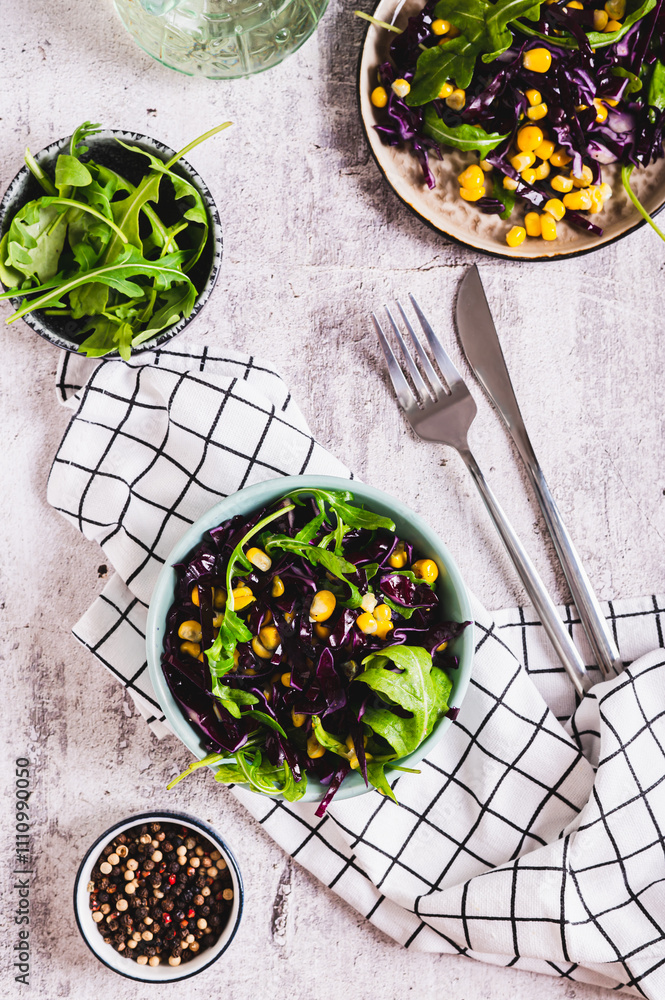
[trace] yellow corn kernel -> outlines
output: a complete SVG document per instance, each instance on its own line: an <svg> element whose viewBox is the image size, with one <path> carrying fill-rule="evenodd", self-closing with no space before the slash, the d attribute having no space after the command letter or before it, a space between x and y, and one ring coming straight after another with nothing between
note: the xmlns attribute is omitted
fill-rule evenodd
<svg viewBox="0 0 665 1000"><path fill-rule="evenodd" d="M556 192L566 193L572 191L573 187L573 179L558 173L550 182L551 186Z"/></svg>
<svg viewBox="0 0 665 1000"><path fill-rule="evenodd" d="M388 561L389 564L392 568L399 569L403 568L407 562L407 555L404 542L398 541L393 549Z"/></svg>
<svg viewBox="0 0 665 1000"><path fill-rule="evenodd" d="M377 630L377 622L373 615L367 612L360 614L356 620L356 624L361 631L365 634L375 634Z"/></svg>
<svg viewBox="0 0 665 1000"><path fill-rule="evenodd" d="M383 86L378 86L372 90L370 97L371 103L378 108L384 108L388 102L388 96L387 92Z"/></svg>
<svg viewBox="0 0 665 1000"><path fill-rule="evenodd" d="M604 104L605 103L610 107L616 107L619 103L617 99L613 99L608 97L604 98L603 97Z"/></svg>
<svg viewBox="0 0 665 1000"><path fill-rule="evenodd" d="M295 615L293 612L285 612L284 615L284 619L286 624L291 624L294 619Z"/></svg>
<svg viewBox="0 0 665 1000"><path fill-rule="evenodd" d="M223 588L217 587L213 587L213 607L218 610L224 608L227 600L227 593Z"/></svg>
<svg viewBox="0 0 665 1000"><path fill-rule="evenodd" d="M251 646L253 651L259 658L266 659L270 659L272 655L271 651L264 647L259 638L256 636L251 639Z"/></svg>
<svg viewBox="0 0 665 1000"><path fill-rule="evenodd" d="M524 223L527 235L531 237L541 237L541 216L536 212L530 212L525 215Z"/></svg>
<svg viewBox="0 0 665 1000"><path fill-rule="evenodd" d="M607 12L610 19L619 20L624 17L626 10L626 0L608 0L604 5L605 12Z"/></svg>
<svg viewBox="0 0 665 1000"><path fill-rule="evenodd" d="M467 202L473 202L477 201L485 195L485 191L484 187L472 189L462 187L459 189L460 197Z"/></svg>
<svg viewBox="0 0 665 1000"><path fill-rule="evenodd" d="M314 631L318 638L324 640L328 639L332 631L331 629L321 624L317 623L314 626Z"/></svg>
<svg viewBox="0 0 665 1000"><path fill-rule="evenodd" d="M272 596L276 598L280 597L284 594L285 588L284 584L280 576L276 575L273 580L271 591Z"/></svg>
<svg viewBox="0 0 665 1000"><path fill-rule="evenodd" d="M180 651L202 662L203 662L203 655L199 644L193 642L187 641L180 644Z"/></svg>
<svg viewBox="0 0 665 1000"><path fill-rule="evenodd" d="M274 625L264 625L259 631L259 639L261 643L267 650L274 651L280 645L281 639L280 635L277 629Z"/></svg>
<svg viewBox="0 0 665 1000"><path fill-rule="evenodd" d="M603 200L607 200L608 198L612 197L612 188L608 183L604 182L600 185L599 189L603 198Z"/></svg>
<svg viewBox="0 0 665 1000"><path fill-rule="evenodd" d="M385 640L390 632L395 627L391 621L382 621L377 623L376 635L378 639Z"/></svg>
<svg viewBox="0 0 665 1000"><path fill-rule="evenodd" d="M603 32L609 21L609 16L606 10L595 9L593 12L593 29L598 32Z"/></svg>
<svg viewBox="0 0 665 1000"><path fill-rule="evenodd" d="M442 652L448 647L449 641L447 640L442 643L436 648L436 652Z"/></svg>
<svg viewBox="0 0 665 1000"><path fill-rule="evenodd" d="M253 546L252 548L248 549L246 554L247 558L251 564L262 572L268 572L272 565L272 561L268 555L262 550Z"/></svg>
<svg viewBox="0 0 665 1000"><path fill-rule="evenodd" d="M523 243L526 236L526 231L523 227L517 226L513 226L506 235L506 242L509 247L517 247Z"/></svg>
<svg viewBox="0 0 665 1000"><path fill-rule="evenodd" d="M551 63L551 54L548 49L538 47L526 51L523 56L523 64L524 68L533 72L545 73L550 69Z"/></svg>
<svg viewBox="0 0 665 1000"><path fill-rule="evenodd" d="M607 120L608 116L608 110L603 101L597 98L594 98L593 103L596 110L596 122L601 123Z"/></svg>
<svg viewBox="0 0 665 1000"><path fill-rule="evenodd" d="M566 209L562 201L558 199L549 199L544 206L545 211L549 213L556 221L560 221L564 217Z"/></svg>
<svg viewBox="0 0 665 1000"><path fill-rule="evenodd" d="M541 215L541 222L542 238L547 241L554 241L557 237L557 229L556 220L547 211Z"/></svg>
<svg viewBox="0 0 665 1000"><path fill-rule="evenodd" d="M531 152L522 152L511 157L509 161L515 170L519 173L535 164L535 155Z"/></svg>
<svg viewBox="0 0 665 1000"><path fill-rule="evenodd" d="M534 172L536 180L544 180L549 176L550 172L550 168L549 164L544 160L540 165L534 168Z"/></svg>
<svg viewBox="0 0 665 1000"><path fill-rule="evenodd" d="M453 93L454 89L453 85L447 82L442 85L438 95L438 99L445 99L449 97Z"/></svg>
<svg viewBox="0 0 665 1000"><path fill-rule="evenodd" d="M508 176L504 176L502 184L506 190L516 190L519 182Z"/></svg>
<svg viewBox="0 0 665 1000"><path fill-rule="evenodd" d="M434 583L438 577L439 573L438 567L434 561L430 559L421 559L414 563L412 568L415 576L422 579L428 583Z"/></svg>
<svg viewBox="0 0 665 1000"><path fill-rule="evenodd" d="M311 620L320 622L328 619L334 612L336 605L336 599L334 594L327 590L322 590L316 592L312 601L309 612L309 616Z"/></svg>
<svg viewBox="0 0 665 1000"><path fill-rule="evenodd" d="M621 22L614 20L609 20L604 30L604 33L611 33L620 30L622 26Z"/></svg>
<svg viewBox="0 0 665 1000"><path fill-rule="evenodd" d="M559 147L549 158L552 166L559 167L565 166L572 161L572 157L568 155L562 147Z"/></svg>
<svg viewBox="0 0 665 1000"><path fill-rule="evenodd" d="M296 713L292 708L291 712L291 716L294 727L300 728L304 725L307 720L307 716L300 713Z"/></svg>
<svg viewBox="0 0 665 1000"><path fill-rule="evenodd" d="M312 733L307 740L307 753L311 760L323 756L325 752L325 748L320 745L314 733Z"/></svg>
<svg viewBox="0 0 665 1000"><path fill-rule="evenodd" d="M200 605L198 586L199 585L195 584L192 589L190 596L191 601L195 606L199 607Z"/></svg>
<svg viewBox="0 0 665 1000"><path fill-rule="evenodd" d="M542 103L542 95L538 90L534 89L529 89L524 93L527 99L529 104L533 106Z"/></svg>
<svg viewBox="0 0 665 1000"><path fill-rule="evenodd" d="M530 167L521 172L521 178L526 184L533 185L536 179L536 172L534 168Z"/></svg>
<svg viewBox="0 0 665 1000"><path fill-rule="evenodd" d="M379 604L374 608L373 615L377 622L388 621L392 618L392 612L390 607L386 604Z"/></svg>
<svg viewBox="0 0 665 1000"><path fill-rule="evenodd" d="M250 588L246 586L239 586L239 587L232 589L233 607L236 612L246 607L255 600L254 594Z"/></svg>
<svg viewBox="0 0 665 1000"><path fill-rule="evenodd" d="M568 8L569 9L580 9L580 10L584 9L583 4L578 1L580 0L569 0L569 1L564 9Z"/></svg>
<svg viewBox="0 0 665 1000"><path fill-rule="evenodd" d="M591 208L592 200L591 195L587 188L563 195L563 201L566 208L572 210L587 211Z"/></svg>
<svg viewBox="0 0 665 1000"><path fill-rule="evenodd" d="M548 107L546 103L542 103L528 108L526 113L528 118L533 121L541 120L547 116L548 112Z"/></svg>
<svg viewBox="0 0 665 1000"><path fill-rule="evenodd" d="M409 94L411 87L409 82L401 78L397 79L391 84L391 88L398 98L404 98Z"/></svg>
<svg viewBox="0 0 665 1000"><path fill-rule="evenodd" d="M374 594L369 592L362 596L361 605L362 610L367 612L372 613L379 602Z"/></svg>
<svg viewBox="0 0 665 1000"><path fill-rule="evenodd" d="M546 139L533 151L537 158L539 158L544 161L549 160L553 153L555 148L554 143L550 140Z"/></svg>
<svg viewBox="0 0 665 1000"><path fill-rule="evenodd" d="M357 770L361 767L356 753L355 748L349 752L348 759L351 769ZM374 757L370 754L366 752L365 757L367 761L371 761Z"/></svg>
<svg viewBox="0 0 665 1000"><path fill-rule="evenodd" d="M593 171L587 166L583 164L581 177L573 176L572 178L574 187L579 188L584 188L589 186L593 180Z"/></svg>
<svg viewBox="0 0 665 1000"><path fill-rule="evenodd" d="M282 685L287 688L291 686L291 672L285 672L280 676L280 680Z"/></svg>
<svg viewBox="0 0 665 1000"><path fill-rule="evenodd" d="M482 169L477 164L472 164L463 171L458 177L458 181L462 187L470 189L481 187L484 183L484 175Z"/></svg>
<svg viewBox="0 0 665 1000"><path fill-rule="evenodd" d="M436 35L441 36L448 33L450 30L451 26L450 22L440 18L434 20L432 24L432 32Z"/></svg>
<svg viewBox="0 0 665 1000"><path fill-rule="evenodd" d="M447 106L453 110L458 111L462 110L464 108L466 101L465 90L456 87L446 100Z"/></svg>
<svg viewBox="0 0 665 1000"><path fill-rule="evenodd" d="M200 643L202 636L201 624L197 621L193 620L189 620L182 623L178 629L178 636L183 639L196 643Z"/></svg>
<svg viewBox="0 0 665 1000"><path fill-rule="evenodd" d="M596 214L602 210L604 202L601 191L599 186L592 185L587 189L591 195L592 203L589 210L591 214Z"/></svg>
<svg viewBox="0 0 665 1000"><path fill-rule="evenodd" d="M541 145L544 139L543 131L540 127L527 125L519 130L515 141L520 152L525 153L533 153L537 147Z"/></svg>

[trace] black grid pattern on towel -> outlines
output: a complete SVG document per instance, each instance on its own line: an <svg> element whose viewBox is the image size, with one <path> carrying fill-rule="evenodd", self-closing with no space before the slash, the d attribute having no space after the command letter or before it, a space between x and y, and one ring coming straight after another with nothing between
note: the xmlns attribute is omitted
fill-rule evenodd
<svg viewBox="0 0 665 1000"><path fill-rule="evenodd" d="M274 802L235 787L234 793L283 848L381 929L408 948L458 954L656 998L665 995L665 838L665 657L661 619L665 606L657 597L607 606L626 669L618 678L598 684L579 706L531 608L490 615L474 603L477 648L471 685L454 725L422 765L420 776L403 776L394 783L400 806L374 793L334 803L322 820L314 816L315 805ZM197 400L202 376L210 376L210 354L169 352L156 354L150 368L100 365L78 394L79 406L54 465L50 487L68 518L102 542L117 572L75 630L78 637L127 687L150 724L161 734L166 730L145 667L143 636L146 611L144 563L158 565L163 520L177 521L177 532L194 517L182 487L159 499L150 491L166 446L156 443L151 406L180 424L176 402L179 392ZM230 418L223 401L239 398L246 409L263 414L250 445L240 447L245 472L218 464L217 496L237 488L256 466L265 437L284 405L280 444L287 451L308 432L282 384L268 387L275 374L249 357L214 359L218 407L209 407L207 444L228 432ZM107 478L114 443L126 437L138 412L141 419L131 433L158 455L149 476L125 480L158 515L146 531L126 530L131 501L119 504L111 485L102 517L90 500L101 477ZM123 403L111 419L90 421L89 400L101 395ZM306 469L330 473L333 460L310 440ZM561 612L588 663L591 659L573 608ZM109 555L119 534L132 555L123 568ZM190 474L190 483L205 483L198 466L170 453ZM62 376L63 397L78 379ZM156 368L166 372L166 383L153 380ZM75 443L76 463L66 452L68 441ZM154 404L156 385L167 403ZM237 388L243 382L251 391L248 399ZM284 472L301 471L285 462Z"/></svg>

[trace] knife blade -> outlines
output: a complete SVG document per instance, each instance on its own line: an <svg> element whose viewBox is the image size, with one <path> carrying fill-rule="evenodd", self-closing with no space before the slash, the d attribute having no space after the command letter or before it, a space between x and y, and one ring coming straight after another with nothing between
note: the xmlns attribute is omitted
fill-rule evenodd
<svg viewBox="0 0 665 1000"><path fill-rule="evenodd" d="M477 266L473 265L467 272L460 285L456 309L457 328L463 350L473 371L502 417L525 465L530 482L535 492L574 601L597 663L603 673L620 672L623 666L616 644L569 534L562 520L530 441L515 394Z"/></svg>

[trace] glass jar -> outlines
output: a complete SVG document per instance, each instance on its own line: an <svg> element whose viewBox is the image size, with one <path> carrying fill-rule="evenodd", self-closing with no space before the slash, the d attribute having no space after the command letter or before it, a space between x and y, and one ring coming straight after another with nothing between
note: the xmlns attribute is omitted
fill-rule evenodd
<svg viewBox="0 0 665 1000"><path fill-rule="evenodd" d="M228 79L246 76L273 67L302 45L315 29L326 8L328 0L114 0L116 9L124 25L141 48L166 66L191 76L201 76L213 79Z"/></svg>

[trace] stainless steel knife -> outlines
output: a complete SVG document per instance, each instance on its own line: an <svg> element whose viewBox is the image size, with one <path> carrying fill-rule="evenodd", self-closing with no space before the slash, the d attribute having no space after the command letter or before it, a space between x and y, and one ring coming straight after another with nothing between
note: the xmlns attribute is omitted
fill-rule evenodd
<svg viewBox="0 0 665 1000"><path fill-rule="evenodd" d="M474 264L467 272L460 285L456 312L458 332L464 352L471 367L504 420L526 467L529 479L534 489L549 532L552 538L575 604L598 665L605 675L622 670L623 665L614 639L568 532L562 520L530 442L514 392L501 347L477 268Z"/></svg>

